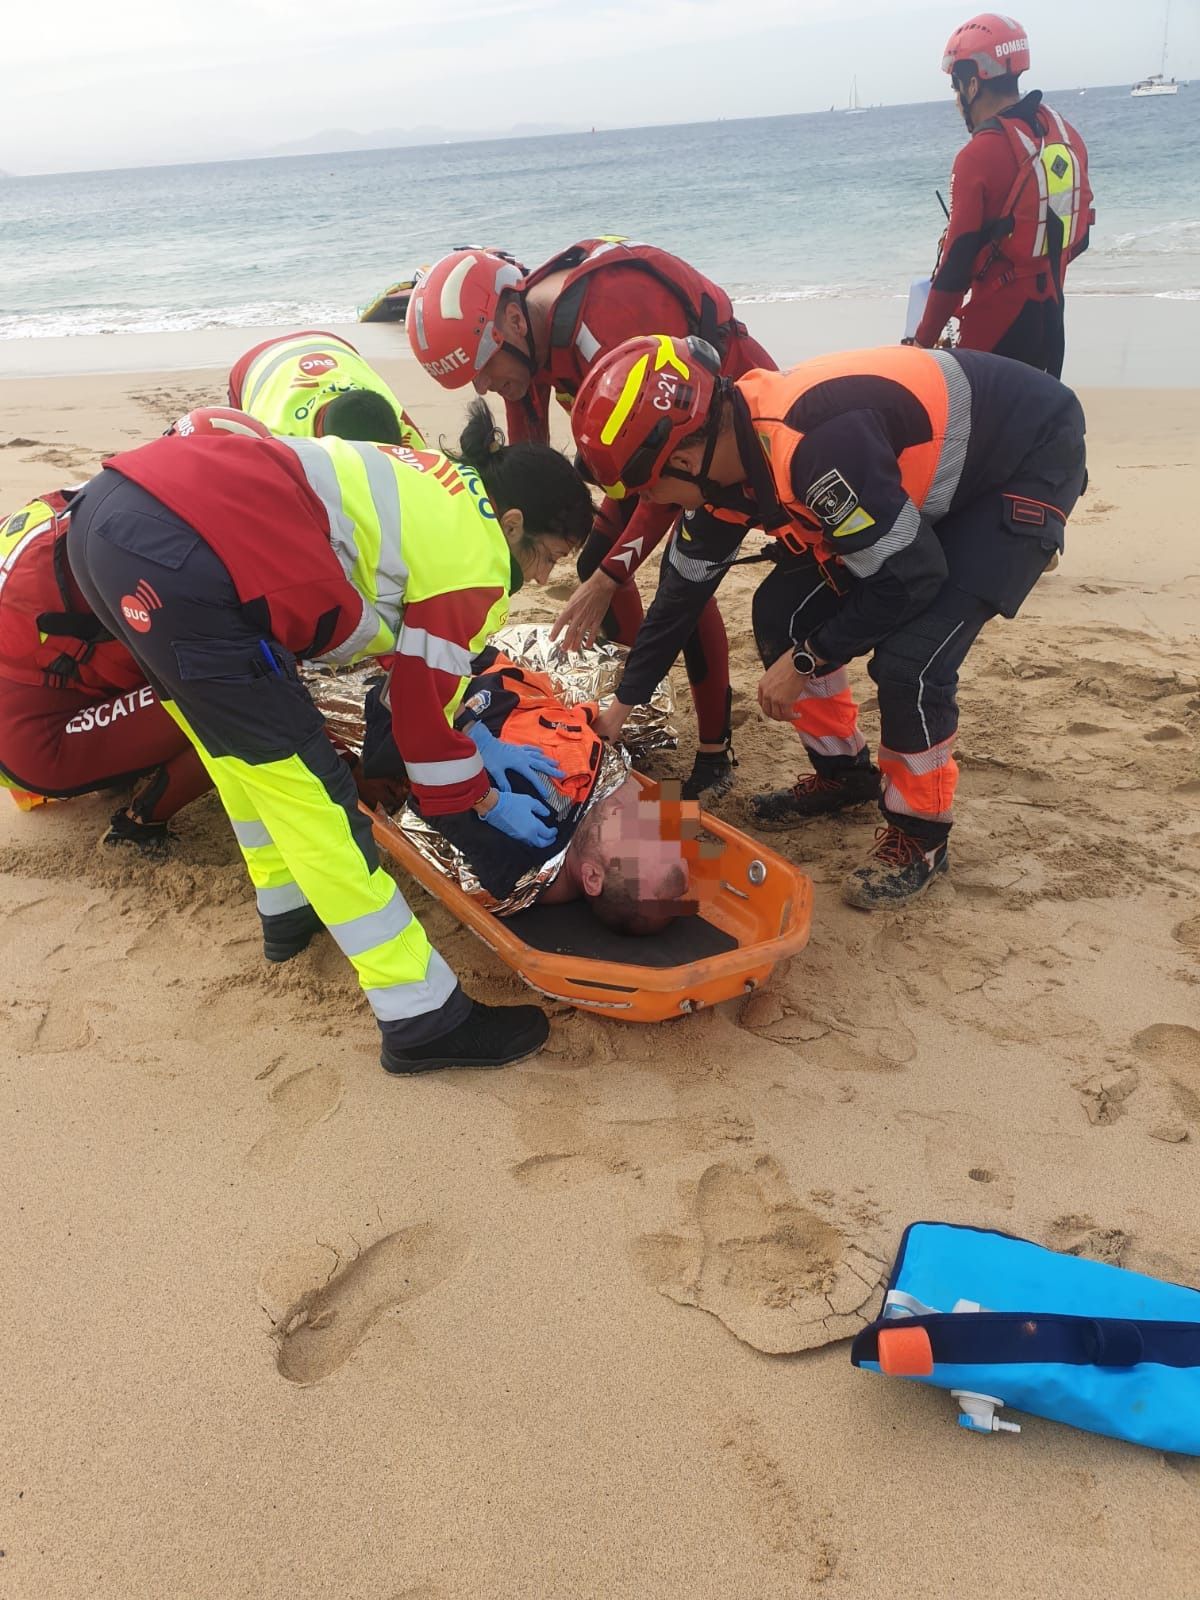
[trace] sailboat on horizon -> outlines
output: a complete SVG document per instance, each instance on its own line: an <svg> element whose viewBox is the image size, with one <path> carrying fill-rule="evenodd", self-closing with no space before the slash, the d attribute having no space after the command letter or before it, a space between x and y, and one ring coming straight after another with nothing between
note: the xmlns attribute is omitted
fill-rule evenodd
<svg viewBox="0 0 1200 1600"><path fill-rule="evenodd" d="M1163 38L1160 73L1150 75L1134 84L1131 91L1131 97L1157 97L1177 94L1180 86L1174 78L1167 80L1165 75L1167 58L1170 6L1170 0L1166 0L1165 6Z"/></svg>
<svg viewBox="0 0 1200 1600"><path fill-rule="evenodd" d="M870 108L860 105L857 89L857 80L856 75L852 78L852 87L849 101L846 110L847 114L863 114Z"/></svg>

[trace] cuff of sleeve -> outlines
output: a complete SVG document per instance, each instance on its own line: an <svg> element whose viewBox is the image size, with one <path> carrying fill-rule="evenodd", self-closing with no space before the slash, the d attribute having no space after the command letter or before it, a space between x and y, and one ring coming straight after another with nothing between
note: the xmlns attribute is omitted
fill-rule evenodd
<svg viewBox="0 0 1200 1600"><path fill-rule="evenodd" d="M461 813L467 811L492 788L492 780L485 771L481 771L475 778L459 784L443 786L430 786L414 783L411 789L423 816L428 817Z"/></svg>
<svg viewBox="0 0 1200 1600"><path fill-rule="evenodd" d="M876 641L861 643L843 637L832 623L825 623L810 634L807 643L810 650L821 662L843 664L857 656L868 653L873 648Z"/></svg>

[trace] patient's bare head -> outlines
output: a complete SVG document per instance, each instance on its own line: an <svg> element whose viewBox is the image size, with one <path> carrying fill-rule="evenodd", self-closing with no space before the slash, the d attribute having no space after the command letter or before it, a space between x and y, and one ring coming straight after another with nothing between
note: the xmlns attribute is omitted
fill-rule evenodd
<svg viewBox="0 0 1200 1600"><path fill-rule="evenodd" d="M693 914L697 908L689 898L690 875L679 838L665 838L659 802L644 798L636 781L631 778L587 814L573 842L582 890L596 916L608 926L629 935L657 934L680 916Z"/></svg>

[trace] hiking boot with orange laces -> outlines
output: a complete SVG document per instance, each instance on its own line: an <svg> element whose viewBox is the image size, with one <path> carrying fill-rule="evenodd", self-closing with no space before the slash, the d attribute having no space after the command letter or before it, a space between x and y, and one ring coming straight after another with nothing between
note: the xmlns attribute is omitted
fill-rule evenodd
<svg viewBox="0 0 1200 1600"><path fill-rule="evenodd" d="M937 875L948 870L948 850L945 842L927 851L922 843L893 824L877 829L875 846L866 863L849 874L843 885L843 899L850 905L867 911L899 906L921 894Z"/></svg>
<svg viewBox="0 0 1200 1600"><path fill-rule="evenodd" d="M789 787L753 796L750 801L750 809L754 822L765 831L781 830L796 826L815 817L834 813L852 807L878 801L881 793L881 777L877 768L870 765L851 769L836 777L827 777L815 772L807 774Z"/></svg>

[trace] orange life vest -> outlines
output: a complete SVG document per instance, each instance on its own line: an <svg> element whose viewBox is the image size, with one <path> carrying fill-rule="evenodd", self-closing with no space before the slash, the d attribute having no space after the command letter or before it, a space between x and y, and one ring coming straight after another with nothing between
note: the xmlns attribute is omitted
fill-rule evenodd
<svg viewBox="0 0 1200 1600"><path fill-rule="evenodd" d="M69 522L69 495L53 490L0 522L0 675L19 684L94 691L100 697L142 686L146 677L124 646L111 638L88 607L67 565L65 539Z"/></svg>
<svg viewBox="0 0 1200 1600"><path fill-rule="evenodd" d="M512 744L534 746L559 764L563 776L547 780L564 799L563 811L585 803L593 790L604 744L591 725L598 708L590 702L566 708L546 675L524 669L500 655L487 669L488 686L466 697L459 712L482 718L492 704L492 694L507 708L498 727L494 717L486 719L496 736ZM482 703L481 694L489 695L487 704Z"/></svg>
<svg viewBox="0 0 1200 1600"><path fill-rule="evenodd" d="M877 349L846 352L815 358L784 372L757 369L734 382L747 406L756 438L769 468L778 505L789 521L772 532L797 554L810 549L822 563L837 561L836 547L830 542L829 524L796 498L791 472L793 456L805 436L784 420L802 395L830 380L854 376L882 377L903 386L923 407L930 421L930 439L899 452L897 459L903 487L916 506L941 516L949 506L940 504L951 467L956 484L969 424L969 390L951 355L910 346L887 346ZM837 533L853 533L853 526L841 525ZM855 510L848 513L848 524L862 512ZM820 480L812 487L820 494ZM956 372L962 384L953 384Z"/></svg>

